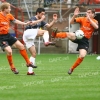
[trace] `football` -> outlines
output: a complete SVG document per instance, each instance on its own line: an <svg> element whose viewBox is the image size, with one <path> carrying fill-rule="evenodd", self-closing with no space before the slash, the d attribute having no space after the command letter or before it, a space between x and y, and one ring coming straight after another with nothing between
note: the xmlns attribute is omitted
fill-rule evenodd
<svg viewBox="0 0 100 100"><path fill-rule="evenodd" d="M77 30L75 33L77 39L82 39L84 36L84 32L81 30Z"/></svg>

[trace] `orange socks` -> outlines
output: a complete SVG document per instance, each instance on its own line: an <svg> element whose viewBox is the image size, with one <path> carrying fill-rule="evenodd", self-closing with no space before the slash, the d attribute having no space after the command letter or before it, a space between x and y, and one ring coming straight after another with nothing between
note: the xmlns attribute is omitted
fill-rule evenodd
<svg viewBox="0 0 100 100"><path fill-rule="evenodd" d="M74 64L71 68L73 71L79 64L80 66L80 64L83 60L85 58L78 58Z"/></svg>
<svg viewBox="0 0 100 100"><path fill-rule="evenodd" d="M55 38L66 38L67 37L67 33L65 32L59 32L58 34L57 32Z"/></svg>
<svg viewBox="0 0 100 100"><path fill-rule="evenodd" d="M31 64L30 63L26 50L24 49L25 50L20 50L20 54L22 55L25 60L27 64Z"/></svg>
<svg viewBox="0 0 100 100"><path fill-rule="evenodd" d="M23 57L27 63L27 64L31 64L30 63L26 50L24 49L25 50L20 50L20 53ZM11 68L11 69L15 68L12 58L12 55L7 55L7 57L9 64Z"/></svg>
<svg viewBox="0 0 100 100"><path fill-rule="evenodd" d="M9 64L11 68L11 69L15 68L13 63L12 56L13 55L9 55L9 57L7 54L7 57Z"/></svg>

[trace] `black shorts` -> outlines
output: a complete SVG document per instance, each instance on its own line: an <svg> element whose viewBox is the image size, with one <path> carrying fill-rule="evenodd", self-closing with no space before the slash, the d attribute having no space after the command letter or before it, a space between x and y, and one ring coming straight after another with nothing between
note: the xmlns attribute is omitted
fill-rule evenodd
<svg viewBox="0 0 100 100"><path fill-rule="evenodd" d="M10 34L8 33L9 34L1 35L0 36L0 45L3 50L5 50L3 49L7 46L11 46L18 40Z"/></svg>
<svg viewBox="0 0 100 100"><path fill-rule="evenodd" d="M73 41L71 41L78 44L77 51L79 51L79 49L86 49L84 50L88 51L89 45L88 39L84 37L81 39L76 39Z"/></svg>

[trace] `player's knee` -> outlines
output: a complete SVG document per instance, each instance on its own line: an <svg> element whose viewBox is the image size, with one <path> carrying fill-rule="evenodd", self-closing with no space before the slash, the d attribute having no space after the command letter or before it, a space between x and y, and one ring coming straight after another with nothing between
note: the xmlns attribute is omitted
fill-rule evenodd
<svg viewBox="0 0 100 100"><path fill-rule="evenodd" d="M81 55L78 57L83 58L87 55L85 54L79 54Z"/></svg>
<svg viewBox="0 0 100 100"><path fill-rule="evenodd" d="M70 39L72 39L72 40L76 38L74 33L67 33L67 37Z"/></svg>
<svg viewBox="0 0 100 100"><path fill-rule="evenodd" d="M48 33L48 31L47 30L43 31Z"/></svg>
<svg viewBox="0 0 100 100"><path fill-rule="evenodd" d="M8 55L12 55L12 50L6 50L6 51Z"/></svg>
<svg viewBox="0 0 100 100"><path fill-rule="evenodd" d="M82 58L83 58L87 55L87 51L85 49L81 49L80 51L80 55L78 55Z"/></svg>
<svg viewBox="0 0 100 100"><path fill-rule="evenodd" d="M48 34L49 32L46 30L44 30L43 35L44 33Z"/></svg>
<svg viewBox="0 0 100 100"><path fill-rule="evenodd" d="M36 52L32 53L32 55L35 59L36 56Z"/></svg>
<svg viewBox="0 0 100 100"><path fill-rule="evenodd" d="M19 45L18 49L22 50L26 48L25 47L22 43L21 45Z"/></svg>
<svg viewBox="0 0 100 100"><path fill-rule="evenodd" d="M36 57L36 53L32 56L34 56L35 59Z"/></svg>
<svg viewBox="0 0 100 100"><path fill-rule="evenodd" d="M50 33L46 30L45 29L42 35L47 34L48 34Z"/></svg>
<svg viewBox="0 0 100 100"><path fill-rule="evenodd" d="M19 49L20 50L26 49L25 48L24 46L18 39L17 42L13 45L14 47Z"/></svg>
<svg viewBox="0 0 100 100"><path fill-rule="evenodd" d="M21 49L25 49L25 46L23 45L22 44Z"/></svg>
<svg viewBox="0 0 100 100"><path fill-rule="evenodd" d="M43 36L44 33L48 31L45 30L38 30L38 32L37 36Z"/></svg>

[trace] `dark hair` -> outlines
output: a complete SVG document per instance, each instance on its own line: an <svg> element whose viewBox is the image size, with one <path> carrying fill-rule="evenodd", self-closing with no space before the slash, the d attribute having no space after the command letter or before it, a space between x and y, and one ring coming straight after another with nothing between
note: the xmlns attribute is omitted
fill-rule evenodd
<svg viewBox="0 0 100 100"><path fill-rule="evenodd" d="M36 11L36 15L38 13L45 12L45 9L43 8L38 8Z"/></svg>
<svg viewBox="0 0 100 100"><path fill-rule="evenodd" d="M89 10L91 10L92 13L95 14L95 10L91 8L86 9Z"/></svg>

